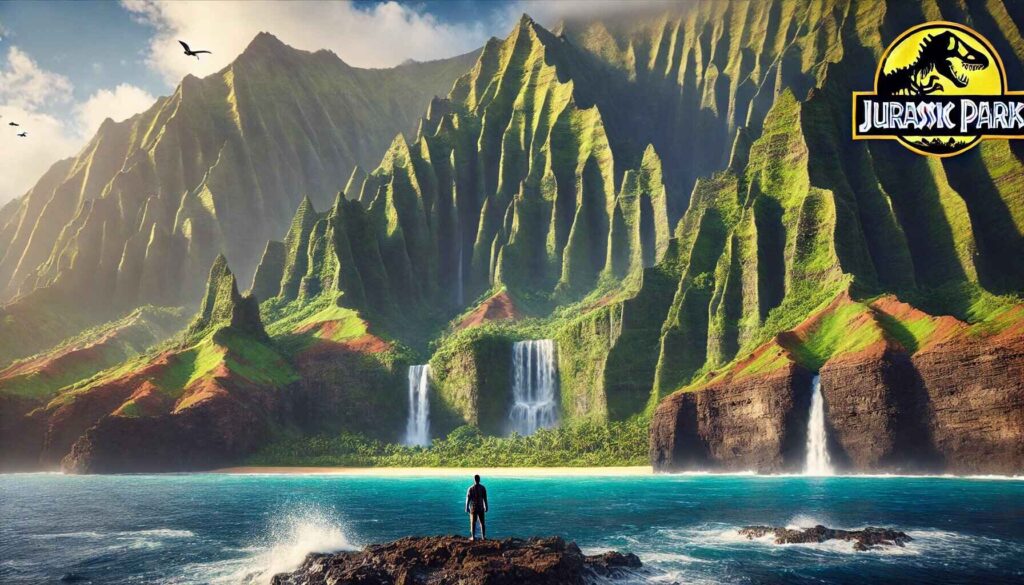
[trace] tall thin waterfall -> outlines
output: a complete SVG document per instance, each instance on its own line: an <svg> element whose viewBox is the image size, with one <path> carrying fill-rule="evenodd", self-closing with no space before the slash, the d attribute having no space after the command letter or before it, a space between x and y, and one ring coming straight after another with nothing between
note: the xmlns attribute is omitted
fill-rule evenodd
<svg viewBox="0 0 1024 585"><path fill-rule="evenodd" d="M409 408L405 443L411 445L426 446L430 444L429 427L429 402L428 398L430 371L430 365L414 365L409 367L408 374Z"/></svg>
<svg viewBox="0 0 1024 585"><path fill-rule="evenodd" d="M820 386L820 376L815 375L813 379L813 391L807 433L806 456L804 471L804 475L815 476L827 476L834 475L834 470L830 461L827 445L827 437L825 420L824 401Z"/></svg>
<svg viewBox="0 0 1024 585"><path fill-rule="evenodd" d="M542 428L548 428L556 425L558 414L557 391L557 375L555 357L555 345L552 339L516 342L513 346L513 395L514 403L510 414L511 430L521 435L530 435Z"/></svg>
<svg viewBox="0 0 1024 585"><path fill-rule="evenodd" d="M460 236L459 243L457 273L456 277L458 286L456 298L457 306L462 307L464 300L463 266L463 243Z"/></svg>

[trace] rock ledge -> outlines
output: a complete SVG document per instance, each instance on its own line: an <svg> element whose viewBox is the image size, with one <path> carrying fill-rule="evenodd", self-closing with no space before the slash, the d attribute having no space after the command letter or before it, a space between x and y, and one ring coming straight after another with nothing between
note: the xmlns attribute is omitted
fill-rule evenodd
<svg viewBox="0 0 1024 585"><path fill-rule="evenodd" d="M904 532L890 529L871 527L850 531L830 528L820 525L809 528L799 528L795 529L782 527L760 526L748 526L739 530L740 534L750 539L758 538L768 535L773 535L775 544L819 543L832 540L852 541L854 550L861 551L870 550L880 546L897 546L902 547L913 539Z"/></svg>
<svg viewBox="0 0 1024 585"><path fill-rule="evenodd" d="M311 554L295 572L275 575L273 585L344 585L348 584L373 585L550 585L583 585L596 577L612 578L633 575L642 567L636 555L613 552L590 556L585 556L574 542L567 543L560 537L474 541L458 536L436 536L432 537L411 537L384 544L367 546L364 550L329 554Z"/></svg>

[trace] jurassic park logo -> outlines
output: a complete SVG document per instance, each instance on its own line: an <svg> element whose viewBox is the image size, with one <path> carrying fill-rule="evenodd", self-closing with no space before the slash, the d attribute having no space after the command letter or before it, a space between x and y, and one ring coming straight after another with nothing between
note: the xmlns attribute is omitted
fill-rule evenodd
<svg viewBox="0 0 1024 585"><path fill-rule="evenodd" d="M1007 91L1005 68L999 55L988 40L969 27L949 22L931 22L906 30L885 50L876 72L874 91L853 93L853 140L894 139L913 151L923 155L945 157L962 154L986 138L1024 138L1024 92Z"/></svg>

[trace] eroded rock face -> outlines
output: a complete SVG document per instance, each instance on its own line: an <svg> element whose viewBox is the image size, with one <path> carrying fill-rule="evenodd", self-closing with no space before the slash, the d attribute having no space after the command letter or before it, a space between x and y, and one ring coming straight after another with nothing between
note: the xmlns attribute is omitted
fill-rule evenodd
<svg viewBox="0 0 1024 585"><path fill-rule="evenodd" d="M774 537L774 544L820 543L830 540L839 540L853 542L853 549L859 551L864 551L883 546L897 546L902 547L913 539L904 532L885 528L869 527L859 530L850 531L830 528L820 525L808 528L797 528L763 526L748 526L739 530L740 535L745 536L750 540L770 535Z"/></svg>
<svg viewBox="0 0 1024 585"><path fill-rule="evenodd" d="M795 471L802 465L806 423L810 401L811 373L794 364L763 376L750 376L740 380L714 383L699 391L676 393L663 400L656 410L651 427L651 464L659 471L678 471L687 469L772 472Z"/></svg>
<svg viewBox="0 0 1024 585"><path fill-rule="evenodd" d="M860 352L838 356L826 362L820 371L831 459L839 472L902 472L976 474L1017 474L1024 468L1024 336L1011 332L986 338L966 333L918 350L912 355L897 344L879 344ZM671 395L658 406L651 427L651 459L655 469L666 472L690 469L777 471L799 470L804 456L808 408L811 392L810 373L794 364L772 374L714 383L698 390Z"/></svg>
<svg viewBox="0 0 1024 585"><path fill-rule="evenodd" d="M1024 338L1006 337L983 340L960 337L910 355L900 351L888 351L879 356L861 355L831 361L822 368L821 380L832 437L830 450L839 465L855 471L911 471L965 473L1019 473L1024 467Z"/></svg>
<svg viewBox="0 0 1024 585"><path fill-rule="evenodd" d="M160 472L211 469L229 464L253 451L267 436L267 419L258 397L243 402L222 388L212 389L210 397L179 412L140 417L105 416L78 438L60 464L66 473L103 473Z"/></svg>
<svg viewBox="0 0 1024 585"><path fill-rule="evenodd" d="M406 537L390 543L370 546L362 551L331 554L311 554L295 572L274 576L273 585L359 584L364 585L439 585L444 584L479 585L581 585L594 576L620 577L635 573L641 569L641 562L635 555L612 552L586 557L575 543L567 543L559 537L478 541L474 542L459 536Z"/></svg>

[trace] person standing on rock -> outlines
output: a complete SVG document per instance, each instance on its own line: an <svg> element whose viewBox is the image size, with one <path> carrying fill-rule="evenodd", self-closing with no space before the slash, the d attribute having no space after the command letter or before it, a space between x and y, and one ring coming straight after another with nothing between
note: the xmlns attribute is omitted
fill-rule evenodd
<svg viewBox="0 0 1024 585"><path fill-rule="evenodd" d="M470 540L476 540L476 524L479 522L482 541L486 539L485 513L489 510L486 487L480 483L480 475L474 475L474 483L467 491L465 509L470 516L471 534Z"/></svg>

